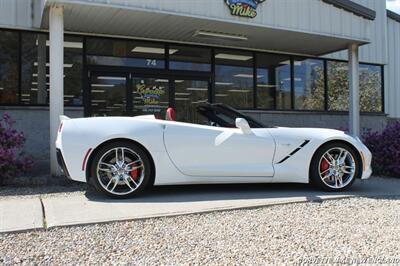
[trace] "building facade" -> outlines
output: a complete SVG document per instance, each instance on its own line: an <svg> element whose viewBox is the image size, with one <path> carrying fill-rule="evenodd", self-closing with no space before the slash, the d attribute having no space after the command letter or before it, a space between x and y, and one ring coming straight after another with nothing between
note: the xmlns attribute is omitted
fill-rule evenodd
<svg viewBox="0 0 400 266"><path fill-rule="evenodd" d="M0 0L0 113L8 112L17 122L16 127L24 132L27 139L26 152L32 154L37 163L36 171L45 172L48 168L50 155L58 124L58 115L63 113L72 117L154 114L162 117L167 107L174 107L179 121L202 123L194 112L196 106L204 102L225 103L243 111L268 125L304 127L323 127L349 129L356 134L365 130L381 130L389 119L400 119L400 16L387 10L385 0L265 0L168 0Z"/></svg>

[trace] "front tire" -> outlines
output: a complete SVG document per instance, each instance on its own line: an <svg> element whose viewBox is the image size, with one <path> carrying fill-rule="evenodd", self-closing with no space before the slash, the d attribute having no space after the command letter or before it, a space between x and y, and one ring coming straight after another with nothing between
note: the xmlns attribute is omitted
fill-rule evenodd
<svg viewBox="0 0 400 266"><path fill-rule="evenodd" d="M314 155L310 167L310 183L326 191L344 191L351 187L356 178L360 178L362 173L362 163L359 154L348 144L341 142L331 142L318 149Z"/></svg>
<svg viewBox="0 0 400 266"><path fill-rule="evenodd" d="M110 197L119 199L132 197L141 194L146 188L150 184L152 171L150 160L146 152L139 146L133 143L126 141L116 141L107 144L100 148L94 155L91 166L91 182L98 191Z"/></svg>

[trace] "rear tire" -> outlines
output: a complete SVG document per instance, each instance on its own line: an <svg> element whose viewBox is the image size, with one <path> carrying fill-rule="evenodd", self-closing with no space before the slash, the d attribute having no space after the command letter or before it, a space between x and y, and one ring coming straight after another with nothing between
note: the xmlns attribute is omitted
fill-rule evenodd
<svg viewBox="0 0 400 266"><path fill-rule="evenodd" d="M328 191L344 191L351 187L355 180L361 177L363 168L360 156L354 148L347 144L342 142L332 142L322 146L316 151L313 157L310 167L310 183L321 189Z"/></svg>
<svg viewBox="0 0 400 266"><path fill-rule="evenodd" d="M107 144L100 148L94 155L90 169L91 177L91 182L98 191L107 196L118 199L129 198L140 194L144 192L151 182L152 168L149 157L142 147L127 141L116 141Z"/></svg>

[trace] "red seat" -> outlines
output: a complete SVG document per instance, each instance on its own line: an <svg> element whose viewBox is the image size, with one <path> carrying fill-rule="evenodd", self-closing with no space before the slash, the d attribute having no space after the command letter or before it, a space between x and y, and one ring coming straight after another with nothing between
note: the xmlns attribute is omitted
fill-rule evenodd
<svg viewBox="0 0 400 266"><path fill-rule="evenodd" d="M175 110L173 108L169 107L166 112L166 120L171 121L176 121Z"/></svg>

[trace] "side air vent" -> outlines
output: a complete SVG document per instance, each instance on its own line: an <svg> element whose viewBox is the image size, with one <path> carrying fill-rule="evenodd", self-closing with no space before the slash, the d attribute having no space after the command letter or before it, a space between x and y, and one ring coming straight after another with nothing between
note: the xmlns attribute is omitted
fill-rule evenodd
<svg viewBox="0 0 400 266"><path fill-rule="evenodd" d="M288 156L284 157L281 161L278 162L278 164L282 163L288 159L296 153L310 142L310 140L305 140L301 145L291 152Z"/></svg>

